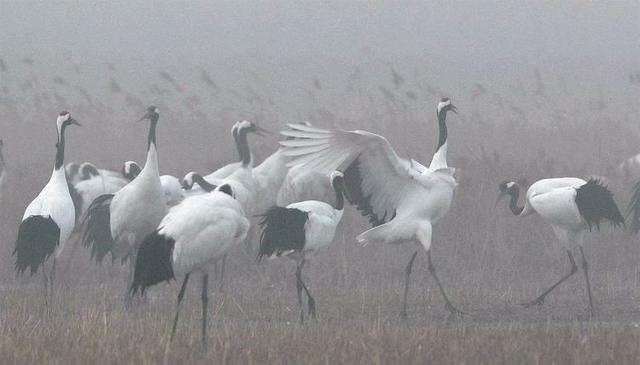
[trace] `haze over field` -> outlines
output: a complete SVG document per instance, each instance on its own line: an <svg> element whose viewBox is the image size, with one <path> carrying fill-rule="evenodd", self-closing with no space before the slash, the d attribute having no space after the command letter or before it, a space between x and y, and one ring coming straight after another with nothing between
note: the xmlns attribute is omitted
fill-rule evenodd
<svg viewBox="0 0 640 365"><path fill-rule="evenodd" d="M494 207L498 184L506 179L534 181L551 176L604 176L621 208L626 208L640 168L622 173L617 168L622 161L640 152L640 1L585 2L581 1L307 1L0 1L0 134L8 167L0 203L0 333L0 362L63 362L182 361L195 363L213 359L244 363L275 362L319 363L476 362L631 362L638 357L640 310L640 239L608 227L587 237L597 318L588 322L582 278L576 277L558 289L541 309L524 309L516 305L547 287L566 270L566 259L549 226L537 218L517 219L503 206ZM134 123L151 103L160 107L158 146L161 172L181 177L190 170L206 173L237 158L229 128L237 120L248 119L275 132L289 122L308 120L319 127L369 130L386 136L400 155L429 163L437 142L436 105L441 96L449 96L460 111L449 115L449 165L459 168L458 187L451 210L434 228L433 257L453 302L472 314L452 323L442 319L446 314L435 284L426 271L426 254L417 257L408 324L398 318L403 271L412 250L411 245L358 247L353 238L368 227L365 219L349 206L332 247L311 264L309 278L319 304L319 322L296 328L293 266L281 260L258 264L241 249L231 254L224 296L212 288L211 345L207 354L192 351L198 344L199 303L194 290L185 308L177 346L169 348L167 335L178 285L174 283L153 291L148 302L132 312L123 311L121 294L127 267L91 264L84 248L63 277L65 284L51 314L42 313L40 275L15 279L12 253L18 226L25 208L50 177L55 151L55 115L66 109L85 126L68 131L66 161L90 161L102 168L118 169L125 160L145 161L147 125ZM276 150L279 134L249 139L258 162ZM28 350L15 351L18 341Z"/></svg>

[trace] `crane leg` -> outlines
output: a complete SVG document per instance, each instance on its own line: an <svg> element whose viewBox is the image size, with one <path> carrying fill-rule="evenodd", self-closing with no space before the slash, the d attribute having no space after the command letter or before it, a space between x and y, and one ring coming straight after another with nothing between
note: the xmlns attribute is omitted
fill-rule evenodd
<svg viewBox="0 0 640 365"><path fill-rule="evenodd" d="M301 324L302 323L304 322L304 314L302 296L302 292L304 285L302 279L302 270L304 266L305 262L304 259L303 259L298 266L296 270L296 284L297 294L300 312L299 320Z"/></svg>
<svg viewBox="0 0 640 365"><path fill-rule="evenodd" d="M223 255L223 256L221 260L221 267L219 279L219 290L222 294L224 291L224 277L226 264L227 254Z"/></svg>
<svg viewBox="0 0 640 365"><path fill-rule="evenodd" d="M206 350L206 343L207 334L206 336L207 318L207 308L209 299L208 298L208 274L204 274L202 280L202 290L201 294L202 306L202 340L203 346Z"/></svg>
<svg viewBox="0 0 640 365"><path fill-rule="evenodd" d="M459 316L465 314L465 313L461 311L454 306L453 306L448 297L436 273L436 271L432 261L431 250L427 251L428 261L428 269L434 278L445 301L445 308L450 312L450 316Z"/></svg>
<svg viewBox="0 0 640 365"><path fill-rule="evenodd" d="M570 271L557 282L531 302L521 304L526 307L530 307L536 305L540 305L544 304L545 297L553 290L563 282L577 272L577 266L575 262L574 258L570 250L567 250L567 254L568 254L571 266Z"/></svg>
<svg viewBox="0 0 640 365"><path fill-rule="evenodd" d="M186 289L189 277L190 274L186 274L177 299L176 312L172 328L171 336L171 340L172 342L175 335L175 334L178 321L180 305L185 294Z"/></svg>
<svg viewBox="0 0 640 365"><path fill-rule="evenodd" d="M45 308L48 308L48 291L49 283L48 276L47 278L44 262L42 268L43 279L44 299Z"/></svg>
<svg viewBox="0 0 640 365"><path fill-rule="evenodd" d="M133 281L134 276L135 272L135 260L132 253L129 256L129 277L128 277L125 289L125 309L129 309L131 305L133 300L133 296L130 291L129 288L130 288Z"/></svg>
<svg viewBox="0 0 640 365"><path fill-rule="evenodd" d="M50 289L49 287L50 293L50 302L53 306L54 292L54 284L56 268L56 263L57 261L54 255L52 266L49 277L50 285ZM43 269L44 271L44 266Z"/></svg>
<svg viewBox="0 0 640 365"><path fill-rule="evenodd" d="M407 305L409 286L410 281L410 277L415 259L419 251L417 249L412 255L405 269L405 284L404 289L403 304L400 316L404 319L408 318L407 313Z"/></svg>
<svg viewBox="0 0 640 365"><path fill-rule="evenodd" d="M590 310L590 315L594 317L594 309L592 297L592 292L591 292L589 276L588 271L588 266L586 258L584 252L583 248L580 246L579 248L581 253L583 266L584 275L585 277L588 295Z"/></svg>
<svg viewBox="0 0 640 365"><path fill-rule="evenodd" d="M311 317L315 319L316 317L316 307L315 300L312 296L309 289L308 288L302 280L302 270L301 268L300 273L299 280L308 298L308 312Z"/></svg>

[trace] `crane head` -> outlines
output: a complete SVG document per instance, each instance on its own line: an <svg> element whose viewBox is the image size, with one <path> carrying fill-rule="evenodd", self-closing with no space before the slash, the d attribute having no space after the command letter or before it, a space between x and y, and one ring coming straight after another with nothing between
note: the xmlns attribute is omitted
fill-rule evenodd
<svg viewBox="0 0 640 365"><path fill-rule="evenodd" d="M139 122L144 120L147 119L153 122L157 122L159 118L159 110L156 106L152 105L148 107L146 113L137 121Z"/></svg>
<svg viewBox="0 0 640 365"><path fill-rule="evenodd" d="M141 167L134 161L127 161L123 164L121 172L122 174L127 180L131 181L136 178L141 171Z"/></svg>
<svg viewBox="0 0 640 365"><path fill-rule="evenodd" d="M87 180L91 178L99 175L98 168L97 170L96 166L91 163L87 162L81 164L79 168L80 180Z"/></svg>
<svg viewBox="0 0 640 365"><path fill-rule="evenodd" d="M61 131L63 126L65 127L73 124L74 125L81 126L81 124L71 117L71 114L67 111L61 111L58 115L56 124L57 124L58 129L59 133Z"/></svg>
<svg viewBox="0 0 640 365"><path fill-rule="evenodd" d="M450 98L446 97L442 97L440 101L437 106L437 114L439 115L444 112L446 116L446 112L451 111L455 113L457 113L457 109L451 102Z"/></svg>
<svg viewBox="0 0 640 365"><path fill-rule="evenodd" d="M499 189L499 194L496 200L495 207L496 205L496 208L500 201L504 196L511 195L515 194L519 192L519 186L516 182L510 181L506 182L502 182L499 186L498 191Z"/></svg>
<svg viewBox="0 0 640 365"><path fill-rule="evenodd" d="M242 133L254 133L258 135L263 136L266 134L271 134L271 132L259 126L255 123L250 121L244 120L235 123L232 129L232 133L235 137Z"/></svg>
<svg viewBox="0 0 640 365"><path fill-rule="evenodd" d="M197 174L193 171L186 173L181 183L184 190L191 190L194 184L194 176Z"/></svg>

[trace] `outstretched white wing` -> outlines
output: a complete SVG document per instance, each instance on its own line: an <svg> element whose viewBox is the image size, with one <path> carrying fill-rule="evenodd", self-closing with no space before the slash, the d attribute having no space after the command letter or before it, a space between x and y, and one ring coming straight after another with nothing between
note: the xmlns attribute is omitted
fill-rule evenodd
<svg viewBox="0 0 640 365"><path fill-rule="evenodd" d="M283 135L295 138L279 142L284 148L284 154L292 158L289 166L300 165L304 168L317 171L328 175L336 169L344 172L348 200L367 216L372 224L377 225L392 220L408 191L418 188L429 188L424 184L431 179L414 179L419 174L431 174L420 164L400 158L386 139L382 136L365 131L326 130L297 124L287 124L291 130L281 131Z"/></svg>

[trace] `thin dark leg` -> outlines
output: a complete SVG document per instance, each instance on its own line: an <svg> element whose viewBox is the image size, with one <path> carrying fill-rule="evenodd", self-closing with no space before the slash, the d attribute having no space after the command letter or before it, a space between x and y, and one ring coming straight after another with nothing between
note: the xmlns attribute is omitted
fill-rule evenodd
<svg viewBox="0 0 640 365"><path fill-rule="evenodd" d="M173 324L171 336L171 341L172 341L175 335L177 325L178 321L180 305L184 296L190 274L186 274L178 296L177 304L176 308L176 312Z"/></svg>
<svg viewBox="0 0 640 365"><path fill-rule="evenodd" d="M125 289L124 299L125 301L125 309L129 309L132 303L133 299L133 295L129 289L130 288L133 281L135 270L135 258L133 254L129 254L129 277L126 284Z"/></svg>
<svg viewBox="0 0 640 365"><path fill-rule="evenodd" d="M577 266L571 251L568 250L567 253L568 254L571 266L570 271L564 276L556 283L531 302L522 304L522 305L526 307L530 307L534 305L540 305L544 304L545 297L554 289L570 277L577 272Z"/></svg>
<svg viewBox="0 0 640 365"><path fill-rule="evenodd" d="M43 263L42 269L43 279L44 299L45 308L48 308L48 293L49 281L46 275L46 273L45 264Z"/></svg>
<svg viewBox="0 0 640 365"><path fill-rule="evenodd" d="M49 287L50 293L50 301L53 306L54 294L54 285L56 266L57 259L54 256L52 266L49 277L50 283L50 289ZM44 271L44 266L43 269Z"/></svg>
<svg viewBox="0 0 640 365"><path fill-rule="evenodd" d="M312 296L308 288L305 284L302 279L302 268L306 262L306 261L303 260L300 271L300 275L299 275L298 279L302 286L308 298L308 311L310 316L315 319L316 317L316 307L315 300Z"/></svg>
<svg viewBox="0 0 640 365"><path fill-rule="evenodd" d="M208 274L204 274L202 281L202 290L201 294L202 306L202 339L203 347L206 348L206 342L207 312L207 308L209 299L208 298Z"/></svg>
<svg viewBox="0 0 640 365"><path fill-rule="evenodd" d="M445 306L452 316L465 314L459 310L454 306L453 306L445 292L445 291L436 273L436 271L432 261L431 251L430 250L427 252L428 260L428 269L431 273L435 280L443 297L445 301Z"/></svg>
<svg viewBox="0 0 640 365"><path fill-rule="evenodd" d="M407 313L407 305L409 286L410 280L410 276L412 271L412 267L419 251L417 249L412 255L405 269L405 284L404 289L403 304L400 316L404 319L408 318Z"/></svg>
<svg viewBox="0 0 640 365"><path fill-rule="evenodd" d="M588 266L586 258L582 247L580 246L579 248L581 253L583 266L583 269L585 277L588 295L589 300L590 312L591 316L594 316L594 309L592 297L592 292L591 292L589 276L588 271Z"/></svg>
<svg viewBox="0 0 640 365"><path fill-rule="evenodd" d="M303 308L302 295L303 285L301 275L302 269L304 265L304 259L298 266L296 270L296 284L297 294L300 312L300 316L299 319L300 323L303 323L304 319L304 313Z"/></svg>
<svg viewBox="0 0 640 365"><path fill-rule="evenodd" d="M221 267L219 279L219 290L220 292L224 292L224 280L225 270L226 264L227 254L224 254L221 260Z"/></svg>

